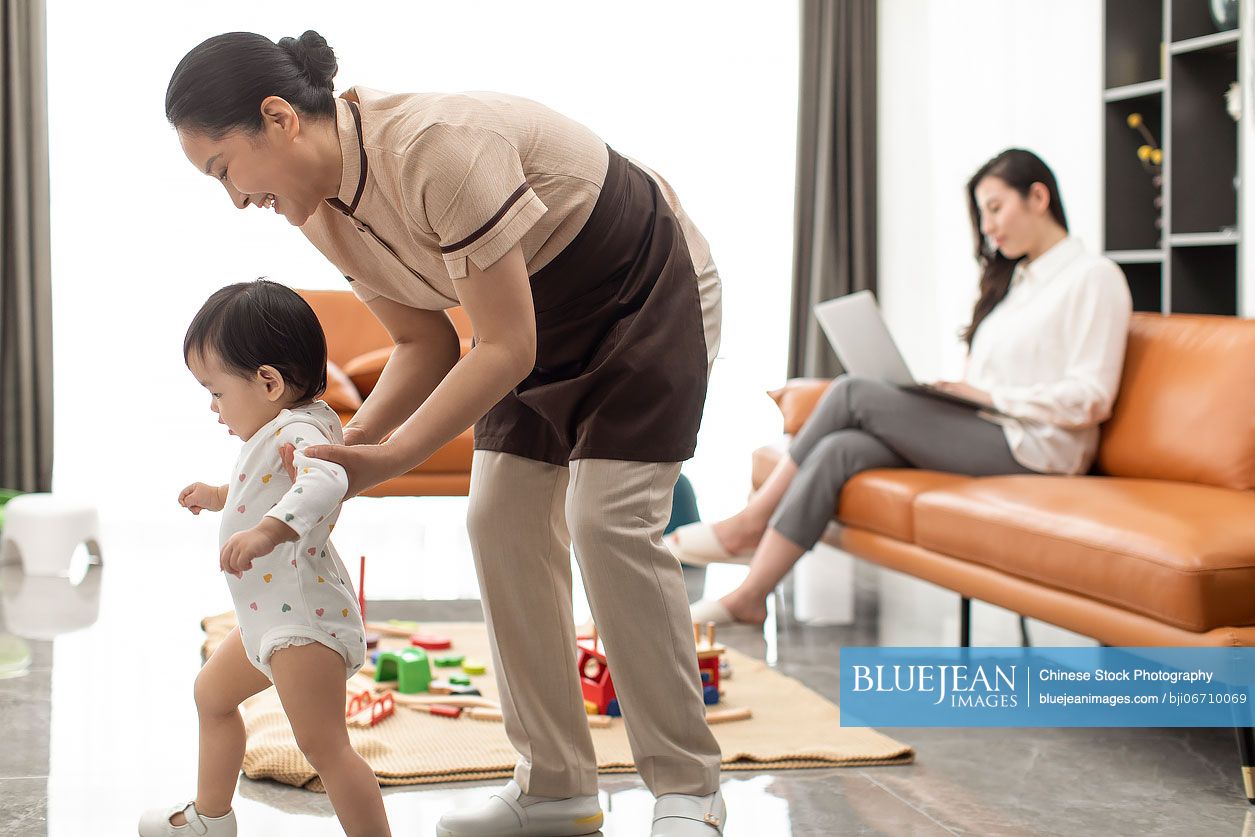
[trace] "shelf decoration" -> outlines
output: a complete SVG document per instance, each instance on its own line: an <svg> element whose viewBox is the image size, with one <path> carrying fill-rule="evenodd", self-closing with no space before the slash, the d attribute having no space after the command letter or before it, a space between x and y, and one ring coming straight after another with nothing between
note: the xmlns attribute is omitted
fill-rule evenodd
<svg viewBox="0 0 1255 837"><path fill-rule="evenodd" d="M1139 132L1144 142L1137 149L1137 156L1143 168L1151 176L1155 194L1153 201L1155 209L1155 227L1162 235L1163 227L1162 211L1163 205L1162 189L1163 185L1162 165L1164 156L1162 148L1147 127L1141 113L1133 112L1128 115L1127 123L1130 128Z"/></svg>

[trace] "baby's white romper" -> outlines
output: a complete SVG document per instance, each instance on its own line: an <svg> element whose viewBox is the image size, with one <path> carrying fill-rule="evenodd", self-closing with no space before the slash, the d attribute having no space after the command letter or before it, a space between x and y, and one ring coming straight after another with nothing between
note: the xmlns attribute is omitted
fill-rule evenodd
<svg viewBox="0 0 1255 837"><path fill-rule="evenodd" d="M251 569L238 576L226 574L237 614L244 649L255 666L273 681L269 661L275 649L318 642L338 652L344 659L347 679L360 669L365 659L365 634L357 600L348 575L329 539L347 489L347 477L341 465L304 456L303 450L311 444L343 444L340 417L321 400L307 405L283 411L245 442L232 475L220 529L220 546L236 533L257 525L263 517L274 517L296 532L298 540L284 543L254 561ZM294 444L295 483L283 467L278 449L286 443Z"/></svg>

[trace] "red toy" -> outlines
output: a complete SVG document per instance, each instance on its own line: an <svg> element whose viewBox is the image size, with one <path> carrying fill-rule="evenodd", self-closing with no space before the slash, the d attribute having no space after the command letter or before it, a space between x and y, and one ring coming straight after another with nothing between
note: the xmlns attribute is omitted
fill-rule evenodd
<svg viewBox="0 0 1255 837"><path fill-rule="evenodd" d="M363 691L352 698L346 711L346 719L351 725L358 726L372 727L395 713L395 704L391 692L386 692L377 698L373 697L369 691ZM369 719L365 716L369 708Z"/></svg>
<svg viewBox="0 0 1255 837"><path fill-rule="evenodd" d="M445 650L452 647L452 641L447 637L435 635L423 634L416 634L410 637L410 642L412 646L419 647L429 651L440 650Z"/></svg>
<svg viewBox="0 0 1255 837"><path fill-rule="evenodd" d="M577 638L577 669L579 673L582 693L591 714L594 710L597 714L615 716L621 715L619 704L604 652L599 649L597 632L595 626L591 636ZM720 675L719 666L720 658L726 651L725 647L715 642L715 626L713 622L706 625L703 638L700 624L694 622L694 635L704 702L708 705L718 702Z"/></svg>
<svg viewBox="0 0 1255 837"><path fill-rule="evenodd" d="M595 626L590 637L577 638L577 648L579 652L577 664L583 696L586 702L595 706L597 714L608 715L620 715L618 703L605 656L598 648L598 638Z"/></svg>

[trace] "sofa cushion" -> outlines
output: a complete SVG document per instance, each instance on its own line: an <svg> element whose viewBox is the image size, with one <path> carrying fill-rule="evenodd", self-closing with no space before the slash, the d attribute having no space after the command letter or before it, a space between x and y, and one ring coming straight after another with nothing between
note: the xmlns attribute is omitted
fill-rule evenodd
<svg viewBox="0 0 1255 837"><path fill-rule="evenodd" d="M1231 317L1136 314L1132 319L1119 394L1110 420L1104 425L1098 460L1101 472L1114 476L1191 482L1242 490L1255 489L1255 321Z"/></svg>
<svg viewBox="0 0 1255 837"><path fill-rule="evenodd" d="M923 493L915 499L914 532L917 545L1051 586L1071 591L1142 613L1191 631L1206 631L1216 627L1255 625L1255 494L1192 484L1104 477L1066 477L1031 475L981 478Z"/></svg>
<svg viewBox="0 0 1255 837"><path fill-rule="evenodd" d="M911 542L915 541L914 506L917 497L929 491L961 485L974 479L964 475L908 468L904 469L875 469L858 474L847 482L840 496L837 516L842 523Z"/></svg>
<svg viewBox="0 0 1255 837"><path fill-rule="evenodd" d="M844 523L909 542L914 540L913 504L916 497L924 491L957 485L973 479L967 476L908 468L904 469L875 469L858 474L847 483L840 496L834 514ZM784 454L783 445L762 447L753 453L753 486L759 488Z"/></svg>

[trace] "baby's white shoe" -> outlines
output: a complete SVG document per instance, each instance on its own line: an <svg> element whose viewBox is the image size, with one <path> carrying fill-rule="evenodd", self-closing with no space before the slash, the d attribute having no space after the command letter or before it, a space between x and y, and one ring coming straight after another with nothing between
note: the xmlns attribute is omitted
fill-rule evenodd
<svg viewBox="0 0 1255 837"><path fill-rule="evenodd" d="M515 781L511 780L506 786L493 794L486 803L477 808L446 813L437 824L437 837L571 837L596 833L602 824L603 816L596 796L580 796L562 799L549 799L524 795Z"/></svg>
<svg viewBox="0 0 1255 837"><path fill-rule="evenodd" d="M226 815L215 818L207 817L197 812L194 801L184 804L148 810L140 818L138 829L139 837L230 837L237 837L237 826L234 810L229 811ZM170 818L181 812L187 820L185 825L177 826L170 823Z"/></svg>

